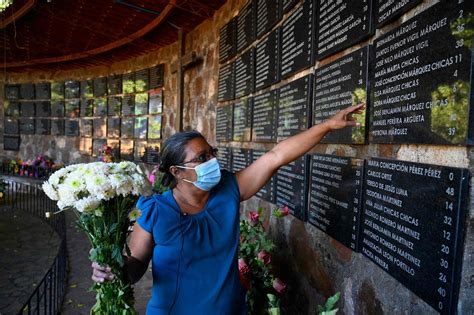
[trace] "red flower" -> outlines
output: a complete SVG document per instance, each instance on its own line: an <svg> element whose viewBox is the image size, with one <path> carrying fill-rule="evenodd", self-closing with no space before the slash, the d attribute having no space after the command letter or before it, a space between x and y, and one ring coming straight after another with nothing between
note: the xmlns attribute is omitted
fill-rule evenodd
<svg viewBox="0 0 474 315"><path fill-rule="evenodd" d="M263 250L259 252L257 256L258 260L262 261L265 265L267 265L271 263L272 258L270 254Z"/></svg>
<svg viewBox="0 0 474 315"><path fill-rule="evenodd" d="M273 216L280 218L288 215L289 214L289 210L288 206L285 205L284 207L280 208L278 208L274 209L273 214Z"/></svg>
<svg viewBox="0 0 474 315"><path fill-rule="evenodd" d="M240 275L242 276L250 272L250 269L246 262L243 258L239 258L238 261L238 267Z"/></svg>
<svg viewBox="0 0 474 315"><path fill-rule="evenodd" d="M275 278L273 282L273 288L280 294L284 293L286 289L286 284L278 278Z"/></svg>
<svg viewBox="0 0 474 315"><path fill-rule="evenodd" d="M249 211L248 215L250 222L254 225L258 223L259 221L259 213L255 211Z"/></svg>

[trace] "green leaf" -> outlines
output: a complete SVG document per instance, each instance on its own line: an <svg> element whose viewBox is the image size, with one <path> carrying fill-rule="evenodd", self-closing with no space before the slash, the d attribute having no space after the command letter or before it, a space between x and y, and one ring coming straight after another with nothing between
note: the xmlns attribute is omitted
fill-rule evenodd
<svg viewBox="0 0 474 315"><path fill-rule="evenodd" d="M325 304L325 311L329 311L333 309L335 305L338 301L340 297L340 292L337 292L336 294L329 298L328 299Z"/></svg>

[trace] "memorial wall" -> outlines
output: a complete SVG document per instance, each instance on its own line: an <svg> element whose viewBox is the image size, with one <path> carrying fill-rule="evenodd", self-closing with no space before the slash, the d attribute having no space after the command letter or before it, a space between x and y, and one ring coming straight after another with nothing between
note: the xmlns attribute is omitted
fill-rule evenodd
<svg viewBox="0 0 474 315"><path fill-rule="evenodd" d="M459 298L461 286L466 234L469 227L469 185L471 175L468 166L456 161L441 164L417 159L417 151L469 149L474 142L474 107L472 95L472 49L474 26L474 3L462 0L423 4L419 1L330 1L249 1L220 29L218 101L216 120L216 138L221 155L221 167L237 172L270 150L277 143L329 118L341 109L357 104L366 104L364 113L353 116L361 125L328 134L314 150L280 169L248 205L288 206L290 213L308 229L311 225L347 249L353 262L373 266L390 282L422 300L421 313L455 314L462 311L463 298ZM414 148L411 153L416 159L407 159L387 152L404 146ZM474 300L470 297L467 309L474 310ZM349 277L359 278L353 271Z"/></svg>

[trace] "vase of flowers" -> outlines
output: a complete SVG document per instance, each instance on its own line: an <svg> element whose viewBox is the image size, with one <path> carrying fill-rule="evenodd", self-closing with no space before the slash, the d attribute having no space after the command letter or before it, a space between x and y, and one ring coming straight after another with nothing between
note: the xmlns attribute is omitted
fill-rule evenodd
<svg viewBox="0 0 474 315"><path fill-rule="evenodd" d="M99 284L94 284L92 288L96 293L96 303L91 310L91 314L137 314L134 308L134 302L133 289L124 271L123 251L130 253L126 240L132 224L140 215L139 210L134 207L139 195L151 195L151 186L148 180L140 168L132 162L108 163L96 162L94 163L70 165L55 172L50 177L43 185L43 190L51 199L56 201L60 211L71 209L77 216L77 224L86 234L92 246L89 257L93 261L110 267L115 276L114 280Z"/></svg>

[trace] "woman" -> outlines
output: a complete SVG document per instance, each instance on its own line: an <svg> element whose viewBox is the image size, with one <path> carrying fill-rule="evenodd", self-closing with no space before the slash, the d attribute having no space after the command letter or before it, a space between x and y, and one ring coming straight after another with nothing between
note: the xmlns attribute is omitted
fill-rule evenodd
<svg viewBox="0 0 474 315"><path fill-rule="evenodd" d="M245 292L240 284L237 262L239 239L239 203L250 198L263 187L277 169L303 155L321 140L329 131L357 125L350 115L362 111L363 105L356 105L341 111L328 120L279 143L271 150L246 168L234 174L226 171L220 171L216 156L216 150L211 147L200 133L194 131L175 134L164 143L160 171L164 172L163 184L172 188L163 194L140 198L136 206L143 212L134 227L129 244L131 255L126 257L126 269L132 283L138 281L146 271L150 259L152 259L153 279L152 297L147 306L147 314L246 314ZM100 282L114 279L109 269L93 263L93 281Z"/></svg>

